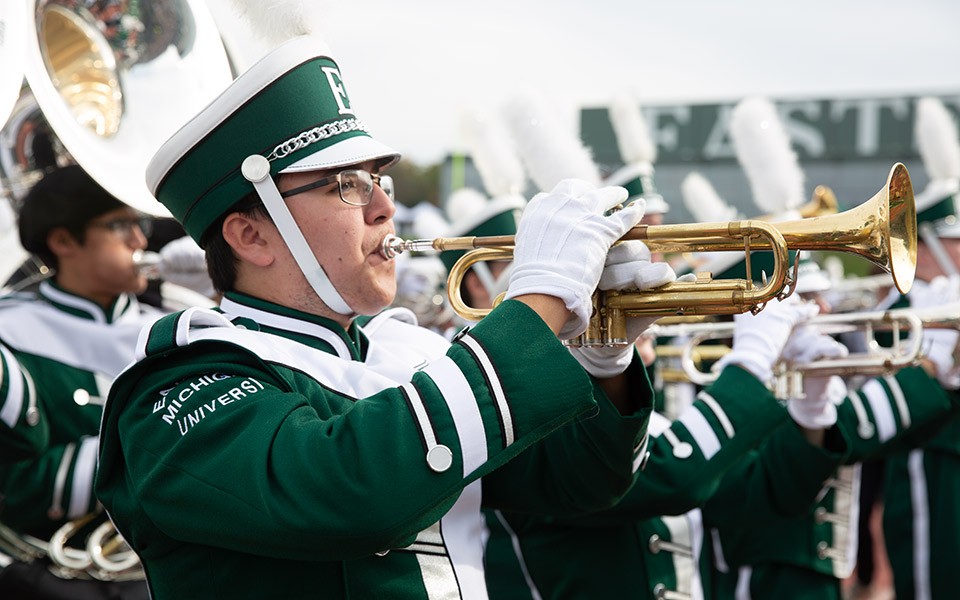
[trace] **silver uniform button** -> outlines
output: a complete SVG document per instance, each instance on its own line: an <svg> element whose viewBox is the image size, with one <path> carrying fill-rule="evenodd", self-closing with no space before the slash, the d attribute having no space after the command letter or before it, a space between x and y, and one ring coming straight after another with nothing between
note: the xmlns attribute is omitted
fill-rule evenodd
<svg viewBox="0 0 960 600"><path fill-rule="evenodd" d="M39 422L40 418L39 410L35 407L31 407L27 409L25 415L25 419L28 426L32 427L36 426Z"/></svg>
<svg viewBox="0 0 960 600"><path fill-rule="evenodd" d="M449 469L453 463L453 458L452 451L445 445L439 444L429 449L426 455L426 459L429 466L434 472L441 473Z"/></svg>

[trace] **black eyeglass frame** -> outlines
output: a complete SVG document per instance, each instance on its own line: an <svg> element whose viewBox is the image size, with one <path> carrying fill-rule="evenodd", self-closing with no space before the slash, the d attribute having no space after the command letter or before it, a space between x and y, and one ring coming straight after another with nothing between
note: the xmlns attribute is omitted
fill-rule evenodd
<svg viewBox="0 0 960 600"><path fill-rule="evenodd" d="M153 231L153 219L148 216L140 216L131 218L116 218L105 222L89 221L85 226L105 229L116 234L128 237L132 234L134 226L137 226L146 238L149 238Z"/></svg>
<svg viewBox="0 0 960 600"><path fill-rule="evenodd" d="M318 188L327 186L335 182L338 184L338 193L342 202L351 206L365 206L369 204L373 195L372 190L369 198L363 203L350 202L344 198L343 194L341 177L345 173L363 173L370 177L372 184L382 188L391 200L394 200L392 180L391 176L383 174L371 173L361 169L346 169L335 174L281 193L281 198L286 198ZM390 183L387 185L381 185L381 182Z"/></svg>

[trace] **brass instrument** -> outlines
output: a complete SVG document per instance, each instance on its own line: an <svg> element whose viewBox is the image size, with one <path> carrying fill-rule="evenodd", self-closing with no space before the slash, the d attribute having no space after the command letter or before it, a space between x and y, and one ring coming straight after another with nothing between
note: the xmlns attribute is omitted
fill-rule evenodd
<svg viewBox="0 0 960 600"><path fill-rule="evenodd" d="M5 189L18 199L48 168L75 161L113 195L142 212L157 216L169 216L169 212L150 194L144 179L145 166L159 145L232 81L232 70L217 27L207 8L195 0L80 2L73 0L19 0L0 3L0 24L5 32L19 32L8 51L23 60L3 64L4 77L16 81L16 89L0 90L17 98L0 136L0 168ZM168 101L175 94L177 102Z"/></svg>
<svg viewBox="0 0 960 600"><path fill-rule="evenodd" d="M904 293L909 290L915 273L916 253L916 216L910 177L903 164L897 163L891 169L884 187L869 200L857 207L839 214L786 222L770 223L753 220L718 223L667 225L639 225L630 230L621 240L643 240L652 252L684 252L745 251L747 273L750 273L750 250L772 251L775 256L773 271L759 288L749 279L713 280L711 274L698 274L697 281L671 283L656 289L643 291L598 291L593 295L594 311L586 333L578 343L585 345L616 345L626 343L625 324L628 316L650 316L728 314L759 311L771 299L791 295L795 278L790 279L787 272L788 250L838 251L860 255L892 274L895 285ZM514 236L471 237L405 241L389 235L382 243L381 252L388 259L403 251L448 250L470 250L451 269L447 287L453 309L465 319L477 321L490 311L466 306L459 294L461 280L471 265L484 260L511 260L513 253Z"/></svg>
<svg viewBox="0 0 960 600"><path fill-rule="evenodd" d="M824 334L862 333L866 341L866 351L842 358L828 359L803 365L778 364L776 371L781 375L799 373L806 376L852 375L873 376L889 373L914 364L922 357L922 333L924 329L960 329L960 301L923 309L908 308L855 313L818 315L808 323ZM673 373L671 381L687 381L705 386L716 380L718 374L703 371L700 367L705 360L717 360L731 350L727 346L701 345L705 340L731 339L735 326L733 322L713 322L709 323L680 323L663 326L659 324L652 325L645 334L660 337L685 337L684 344L657 346L657 357L680 357L682 375ZM875 337L876 332L892 332L892 347L882 347ZM907 334L904 340L901 334Z"/></svg>
<svg viewBox="0 0 960 600"><path fill-rule="evenodd" d="M829 186L819 185L815 187L810 200L797 208L796 210L803 219L836 214L839 210L839 203L834 193ZM755 218L759 220L768 221L774 220L774 215L767 214Z"/></svg>
<svg viewBox="0 0 960 600"><path fill-rule="evenodd" d="M819 185L815 187L811 200L800 207L798 211L803 218L809 218L836 214L839 210L839 203L832 189L827 186Z"/></svg>
<svg viewBox="0 0 960 600"><path fill-rule="evenodd" d="M0 194L14 206L48 169L76 162L106 190L135 209L160 218L170 214L149 192L144 179L145 167L159 146L234 79L218 27L201 0L155 0L148 2L113 0L82 2L75 0L17 0L0 2L0 122ZM98 515L90 514L64 524L49 541L22 535L0 524L0 548L18 560L29 561L48 556L60 576L113 580L144 577L135 553L108 533L112 526L108 521L96 529L82 548L67 545L74 536L83 534ZM6 282L27 257L14 227L0 233L0 284ZM40 262L30 266L24 286L47 277L51 271Z"/></svg>

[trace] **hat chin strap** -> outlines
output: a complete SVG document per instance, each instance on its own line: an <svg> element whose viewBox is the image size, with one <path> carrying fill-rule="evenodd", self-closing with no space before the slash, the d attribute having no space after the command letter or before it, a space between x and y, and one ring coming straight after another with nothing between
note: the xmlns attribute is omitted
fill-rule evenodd
<svg viewBox="0 0 960 600"><path fill-rule="evenodd" d="M486 291L492 301L500 294L507 291L510 275L513 265L512 263L503 270L498 277L494 277L488 266L485 262L478 262L471 267Z"/></svg>
<svg viewBox="0 0 960 600"><path fill-rule="evenodd" d="M944 247L939 238L933 225L927 221L918 226L920 236L927 245L931 253L945 275L949 277L958 275L958 270L946 249Z"/></svg>
<svg viewBox="0 0 960 600"><path fill-rule="evenodd" d="M288 209L271 177L269 162L263 156L253 155L246 158L241 167L242 175L254 185L255 189L306 279L319 298L331 309L341 315L352 315L356 313L342 298L316 259L314 254Z"/></svg>

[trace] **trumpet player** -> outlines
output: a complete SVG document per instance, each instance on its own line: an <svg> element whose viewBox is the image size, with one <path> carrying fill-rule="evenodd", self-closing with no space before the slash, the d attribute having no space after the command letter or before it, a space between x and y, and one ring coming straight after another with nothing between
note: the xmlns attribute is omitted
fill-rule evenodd
<svg viewBox="0 0 960 600"><path fill-rule="evenodd" d="M153 599L237 595L249 597L484 597L480 507L507 508L551 514L580 512L612 504L629 486L652 399L646 374L629 349L589 356L587 372L558 340L583 331L611 245L642 217L642 204L606 214L626 197L624 190L567 179L529 203L520 222L506 300L479 324L450 342L391 312L376 316L394 298L394 265L380 250L393 229L394 202L378 184L399 155L374 139L355 115L337 64L313 37L297 37L271 51L161 148L148 170L149 185L206 251L215 287L225 293L218 310L190 310L161 320L142 336L139 357L113 384L102 427L97 492L118 528L142 559ZM646 262L647 273L667 280L669 269Z"/></svg>

